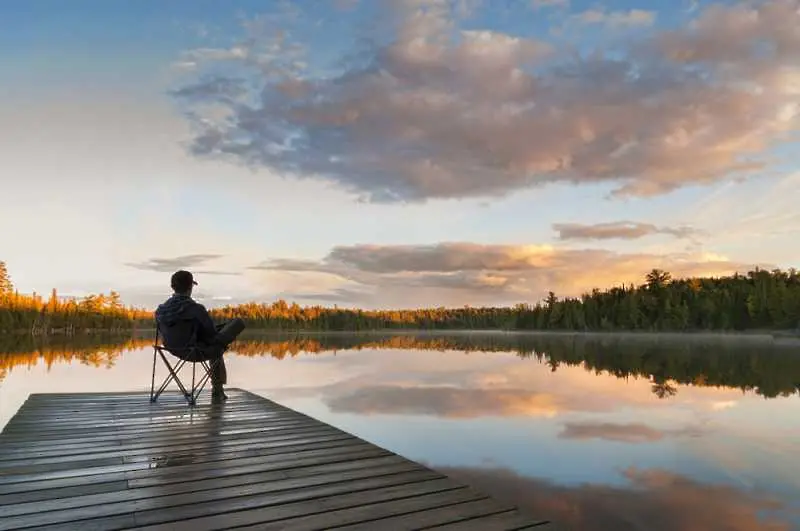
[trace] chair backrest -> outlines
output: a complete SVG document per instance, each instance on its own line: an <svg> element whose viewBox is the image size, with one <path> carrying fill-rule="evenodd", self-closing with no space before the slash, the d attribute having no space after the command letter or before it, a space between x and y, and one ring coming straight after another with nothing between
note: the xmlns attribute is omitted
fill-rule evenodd
<svg viewBox="0 0 800 531"><path fill-rule="evenodd" d="M177 355L178 352L187 353L196 349L199 329L199 323L194 319L187 319L177 321L170 325L165 325L156 319L156 335L155 346L163 348ZM161 337L161 342L159 345L159 334Z"/></svg>

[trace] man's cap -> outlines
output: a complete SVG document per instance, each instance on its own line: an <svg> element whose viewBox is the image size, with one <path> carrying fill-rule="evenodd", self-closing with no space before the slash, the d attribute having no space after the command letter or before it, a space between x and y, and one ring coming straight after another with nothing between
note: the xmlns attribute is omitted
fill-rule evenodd
<svg viewBox="0 0 800 531"><path fill-rule="evenodd" d="M171 280L171 287L176 290L181 291L187 290L192 285L197 285L197 282L195 281L191 272L183 270L179 270L172 275Z"/></svg>

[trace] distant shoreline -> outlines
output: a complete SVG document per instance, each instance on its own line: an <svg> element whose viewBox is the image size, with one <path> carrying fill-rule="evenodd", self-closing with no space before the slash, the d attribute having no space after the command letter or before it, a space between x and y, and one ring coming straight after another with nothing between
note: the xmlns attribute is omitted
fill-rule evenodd
<svg viewBox="0 0 800 531"><path fill-rule="evenodd" d="M800 331L794 330L701 331L648 331L626 330L597 331L557 330L451 329L418 329L394 328L359 330L280 329L260 328L251 328L246 330L241 337L270 335L279 336L367 335L458 335L549 336L642 339L721 340L732 340L764 343L800 344ZM155 333L155 329L137 328L133 329L85 329L68 333L63 330L55 330L48 333L39 332L32 335L39 338L108 335L146 336ZM31 335L29 330L11 330L2 333L18 335Z"/></svg>
<svg viewBox="0 0 800 531"><path fill-rule="evenodd" d="M541 336L601 338L620 338L650 340L654 339L707 340L742 340L755 343L795 344L800 345L800 332L783 330L721 331L686 331L682 332L672 331L585 331L563 330L514 330L492 329L398 329L389 328L369 330L318 330L300 329L288 330L260 329L246 329L241 337L270 335L283 336L289 335L304 336L343 335L392 335L396 336L407 335L423 336L444 335L495 335L518 336Z"/></svg>
<svg viewBox="0 0 800 531"><path fill-rule="evenodd" d="M503 335L536 336L593 337L622 337L634 339L651 339L655 338L672 339L694 339L743 340L755 342L796 342L800 345L800 332L755 330L751 331L686 331L682 332L672 331L609 331L533 330L475 329L393 329L360 330L314 330L300 329L294 330L248 329L242 334L243 338L249 335L303 335L307 336L332 335L428 335Z"/></svg>

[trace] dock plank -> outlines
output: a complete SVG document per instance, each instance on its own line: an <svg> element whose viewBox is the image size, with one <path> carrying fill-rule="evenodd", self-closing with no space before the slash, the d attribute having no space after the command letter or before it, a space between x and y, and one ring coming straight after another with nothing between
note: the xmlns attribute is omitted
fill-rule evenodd
<svg viewBox="0 0 800 531"><path fill-rule="evenodd" d="M445 524L438 525L431 528L440 531L482 531L485 529L500 529L508 531L520 531L524 530L545 531L556 531L550 522L545 521L533 522L525 515L516 510L506 512L470 519L463 520Z"/></svg>
<svg viewBox="0 0 800 531"><path fill-rule="evenodd" d="M431 508L426 510L415 511L410 514L399 514L385 517L377 521L369 521L342 526L338 529L350 531L370 531L377 528L394 531L413 529L421 529L447 523L457 522L477 518L484 519L493 515L507 512L514 509L507 506L503 506L491 499L471 500L467 503L461 503Z"/></svg>
<svg viewBox="0 0 800 531"><path fill-rule="evenodd" d="M334 526L340 527L349 524L364 523L374 530L377 526L384 530L383 523L385 518L393 516L408 521L409 515L428 509L439 509L469 502L481 503L486 498L465 488L424 495L419 495L414 488L412 497L400 497L383 502L380 502L289 519L265 525L261 523L239 529L252 529L291 531L311 531Z"/></svg>
<svg viewBox="0 0 800 531"><path fill-rule="evenodd" d="M311 438L336 436L347 437L345 433L323 426L312 426L298 428L292 427L282 430L278 433L258 432L241 436L224 437L214 434L212 436L188 441L170 441L165 438L149 443L116 444L105 446L88 446L83 453L73 450L58 450L23 452L9 454L0 459L1 466L12 468L16 466L45 464L84 460L88 458L96 459L114 457L127 457L145 455L171 454L212 447L221 448L256 445L261 442L295 440L306 440Z"/></svg>
<svg viewBox="0 0 800 531"><path fill-rule="evenodd" d="M320 529L417 529L440 526L456 529L541 529L548 522L533 518L432 470L289 408L243 390L231 389L225 404L202 403L191 409L177 393L165 394L153 405L147 393L32 394L0 433L0 529L62 529L101 530L124 529L218 529L222 528L307 530Z"/></svg>
<svg viewBox="0 0 800 531"><path fill-rule="evenodd" d="M0 490L9 485L17 485L33 481L37 481L88 476L103 473L111 473L150 470L175 470L179 465L212 463L221 461L242 460L252 458L263 458L267 456L276 456L281 458L301 452L312 450L337 448L353 445L356 441L345 439L331 441L306 443L276 447L258 448L251 448L229 452L193 456L189 462L181 462L177 458L171 461L153 463L144 461L86 468L80 468L15 475L2 476L2 468L0 468Z"/></svg>
<svg viewBox="0 0 800 531"><path fill-rule="evenodd" d="M68 495L77 495L74 490L87 485L99 485L110 483L124 482L125 488L131 488L185 481L224 477L234 475L344 462L357 462L363 459L393 455L384 450L362 444L319 450L299 452L290 456L282 455L240 459L233 464L223 461L219 465L214 462L144 469L127 472L114 472L103 474L24 482L0 486L0 505L61 497Z"/></svg>

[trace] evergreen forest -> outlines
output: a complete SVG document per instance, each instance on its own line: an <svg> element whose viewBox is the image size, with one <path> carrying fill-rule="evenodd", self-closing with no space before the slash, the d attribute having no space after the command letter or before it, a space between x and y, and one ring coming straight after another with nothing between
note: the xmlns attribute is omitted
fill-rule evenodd
<svg viewBox="0 0 800 531"><path fill-rule="evenodd" d="M380 310L299 305L282 300L269 303L259 302L213 308L210 312L215 321L241 317L251 330L301 331L352 331L401 329L490 330L646 331L758 331L795 330L800 326L800 274L795 270L754 270L747 273L715 278L672 278L669 272L655 269L646 274L641 284L593 290L578 297L559 297L551 291L542 301L529 301L506 307L471 307ZM108 331L153 328L153 311L124 305L118 293L88 295L78 300L60 298L54 288L46 299L38 294L21 294L15 289L4 262L0 262L0 331L26 331L35 335L61 332Z"/></svg>

